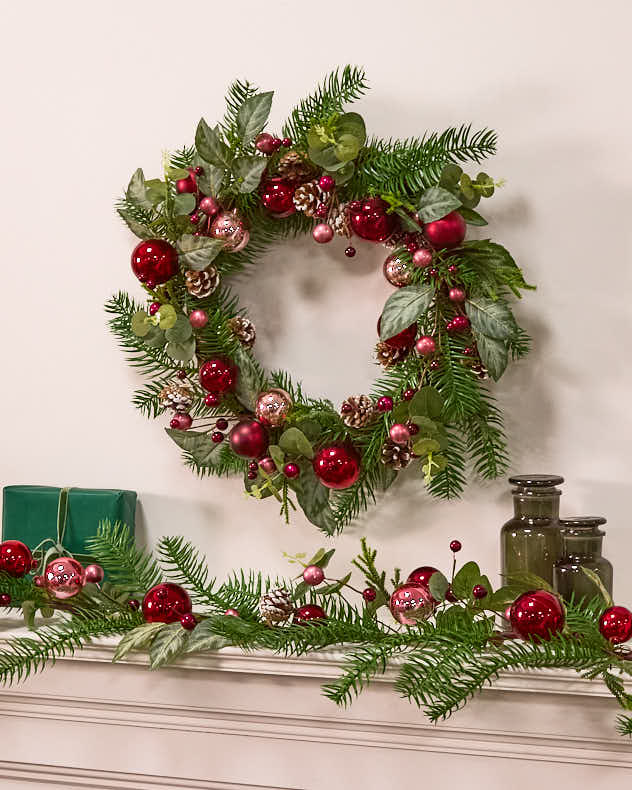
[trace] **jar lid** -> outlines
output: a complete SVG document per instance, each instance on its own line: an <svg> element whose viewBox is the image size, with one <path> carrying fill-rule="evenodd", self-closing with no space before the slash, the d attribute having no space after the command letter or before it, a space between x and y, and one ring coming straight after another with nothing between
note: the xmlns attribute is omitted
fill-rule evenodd
<svg viewBox="0 0 632 790"><path fill-rule="evenodd" d="M511 484L526 488L534 488L553 487L564 483L564 478L558 475L534 474L520 475L510 477L509 481Z"/></svg>
<svg viewBox="0 0 632 790"><path fill-rule="evenodd" d="M585 528L595 528L607 523L606 518L594 516L575 516L567 518L560 519L560 524L565 528L578 529Z"/></svg>

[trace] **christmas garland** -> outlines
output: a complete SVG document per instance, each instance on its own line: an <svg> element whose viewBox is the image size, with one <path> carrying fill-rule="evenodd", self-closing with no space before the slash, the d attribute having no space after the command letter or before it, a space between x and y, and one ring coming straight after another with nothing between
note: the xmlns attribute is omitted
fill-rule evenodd
<svg viewBox="0 0 632 790"><path fill-rule="evenodd" d="M456 556L462 547L458 540L449 544L454 557L450 579L431 565L413 569L403 582L398 568L390 577L376 566L376 553L363 540L360 554L351 563L366 581L362 590L351 584L351 572L335 578L329 570L335 551L321 549L308 561L305 554L286 558L299 570L292 579L271 579L258 573L239 571L220 584L210 577L205 559L182 537L163 537L158 544L157 557L136 547L126 527L103 524L88 545L98 563L83 567L69 555L50 560L39 576L28 575L35 564L29 548L15 540L0 545L0 605L21 609L28 624L34 627L36 613L56 618L30 636L6 640L0 648L0 682L9 683L26 679L31 673L101 636L121 636L113 660L121 660L132 650L146 650L152 670L170 664L185 654L236 645L246 650L265 649L288 657L333 646L345 649L341 675L322 689L325 695L339 705L346 705L390 665L397 669L395 691L423 709L433 723L451 715L502 672L513 669L572 668L585 678L601 679L624 710L632 711L632 696L625 691L624 679L632 674L632 653L621 644L632 636L632 611L614 604L595 573L586 571L595 585L596 598L563 604L543 579L526 574L510 578L505 586L495 590L475 562L469 561L456 571ZM620 714L617 725L620 734L632 736L632 714ZM349 602L352 595L359 597L360 604Z"/></svg>
<svg viewBox="0 0 632 790"><path fill-rule="evenodd" d="M482 478L495 478L507 471L508 457L501 415L483 380L499 380L509 361L527 354L530 338L515 322L508 299L529 287L508 251L490 240L465 241L466 224L482 226L487 222L475 208L499 186L488 174L468 175L458 163L479 162L495 152L496 133L465 126L402 141L367 138L363 117L344 108L367 89L363 71L347 67L330 75L320 87L293 110L279 138L264 131L273 96L239 80L228 89L226 117L214 128L200 120L193 145L164 158L163 178L146 180L141 169L136 170L118 207L118 214L141 240L132 253L132 269L146 291L146 305L121 292L107 304L113 330L134 365L152 380L134 395L134 404L149 417L172 414L167 434L183 451L185 462L200 475L243 474L247 494L258 499L276 497L287 520L295 499L309 520L329 535L339 531L375 500L376 493L389 487L401 469L413 462L431 494L448 499L461 494L467 461ZM321 244L337 235L362 238L390 248L383 273L395 289L383 307L378 324L377 362L385 369L370 394L348 397L338 411L329 400L308 397L285 371L265 373L252 354L256 330L227 286L230 277L257 262L268 246L307 231ZM351 259L357 250L349 244L344 253Z"/></svg>

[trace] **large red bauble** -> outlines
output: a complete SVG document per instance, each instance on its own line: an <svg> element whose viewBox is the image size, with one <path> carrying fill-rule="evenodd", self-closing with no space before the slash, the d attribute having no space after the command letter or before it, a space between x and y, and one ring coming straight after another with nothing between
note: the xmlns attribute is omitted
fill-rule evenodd
<svg viewBox="0 0 632 790"><path fill-rule="evenodd" d="M295 610L293 618L293 623L300 624L305 624L310 621L326 619L326 614L322 607L316 604L307 604Z"/></svg>
<svg viewBox="0 0 632 790"><path fill-rule="evenodd" d="M281 178L272 178L263 182L261 186L261 196L264 206L273 213L286 215L295 211L293 200L295 190L291 183Z"/></svg>
<svg viewBox="0 0 632 790"><path fill-rule="evenodd" d="M407 583L419 584L426 587L429 592L429 582L433 574L438 572L439 570L431 566L420 566L410 573L407 579ZM435 605L439 602L432 598Z"/></svg>
<svg viewBox="0 0 632 790"><path fill-rule="evenodd" d="M237 383L238 370L230 361L222 357L218 357L205 361L200 368L199 375L200 383L203 388L209 392L215 394L222 394L233 389Z"/></svg>
<svg viewBox="0 0 632 790"><path fill-rule="evenodd" d="M269 440L267 430L261 422L254 420L243 420L236 424L230 431L229 438L230 447L237 455L248 458L258 458L265 454L268 448Z"/></svg>
<svg viewBox="0 0 632 790"><path fill-rule="evenodd" d="M131 266L136 277L150 288L166 283L170 279L178 272L178 253L172 245L162 239L151 239L140 242L134 249L131 258Z"/></svg>
<svg viewBox="0 0 632 790"><path fill-rule="evenodd" d="M315 456L312 463L315 475L323 485L329 488L338 490L347 488L355 483L359 477L361 466L361 458L353 446L346 444L340 444L323 447Z"/></svg>
<svg viewBox="0 0 632 790"><path fill-rule="evenodd" d="M415 342L417 331L417 324L414 323L394 336L383 341L391 348L411 348ZM381 316L379 317L377 326L378 338L381 334Z"/></svg>
<svg viewBox="0 0 632 790"><path fill-rule="evenodd" d="M387 214L388 204L379 197L375 197L353 202L349 208L349 219L353 232L361 238L371 241L380 242L388 238L394 230L396 225L396 220L394 214Z"/></svg>
<svg viewBox="0 0 632 790"><path fill-rule="evenodd" d="M435 603L426 585L407 582L399 587L393 592L389 604L389 608L394 618L400 623L406 625L415 625L421 620L427 619L433 612Z"/></svg>
<svg viewBox="0 0 632 790"><path fill-rule="evenodd" d="M606 609L601 616L599 620L599 630L602 636L614 644L618 644L628 641L632 635L632 612L625 607L621 606L613 606Z"/></svg>
<svg viewBox="0 0 632 790"><path fill-rule="evenodd" d="M84 575L84 570L80 563L71 557L62 557L50 562L47 566L44 573L44 586L50 595L58 599L63 600L70 598L78 594L83 587L85 582Z"/></svg>
<svg viewBox="0 0 632 790"><path fill-rule="evenodd" d="M155 586L148 591L143 600L142 607L143 616L146 622L154 622L173 623L179 621L182 615L192 612L192 606L190 598L186 590L174 583L162 583Z"/></svg>
<svg viewBox="0 0 632 790"><path fill-rule="evenodd" d="M466 233L466 222L458 212L454 211L440 219L424 224L423 233L425 237L435 248L440 249L453 247L458 245L464 240Z"/></svg>
<svg viewBox="0 0 632 790"><path fill-rule="evenodd" d="M22 542L15 540L7 540L0 544L0 569L9 575L16 578L22 577L31 571L33 559L30 549Z"/></svg>
<svg viewBox="0 0 632 790"><path fill-rule="evenodd" d="M513 630L525 639L531 638L535 641L548 640L563 629L565 622L565 615L560 601L556 595L544 590L528 591L518 597L511 607L510 612L510 620Z"/></svg>

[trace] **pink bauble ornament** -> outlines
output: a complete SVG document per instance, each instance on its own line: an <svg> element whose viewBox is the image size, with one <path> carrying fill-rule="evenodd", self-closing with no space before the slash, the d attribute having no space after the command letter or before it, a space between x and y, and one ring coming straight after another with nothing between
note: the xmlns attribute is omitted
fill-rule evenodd
<svg viewBox="0 0 632 790"><path fill-rule="evenodd" d="M412 260L413 265L419 268L424 268L428 266L432 263L433 256L432 251L426 248L419 248L413 253Z"/></svg>
<svg viewBox="0 0 632 790"><path fill-rule="evenodd" d="M241 251L247 244L250 238L249 233L237 211L233 211L221 212L215 216L212 222L209 234L212 238L220 240L224 242L224 250L229 253L235 253Z"/></svg>
<svg viewBox="0 0 632 790"><path fill-rule="evenodd" d="M145 596L142 603L142 613L146 622L156 622L171 623L179 621L183 614L191 613L192 605L188 593L179 585L172 583L161 583L150 589Z"/></svg>
<svg viewBox="0 0 632 790"><path fill-rule="evenodd" d="M239 611L233 608L228 608L224 613L225 616L230 616L239 618L240 616Z"/></svg>
<svg viewBox="0 0 632 790"><path fill-rule="evenodd" d="M194 329L201 329L207 324L209 319L207 314L205 310L199 309L194 309L189 315L189 321L191 325Z"/></svg>
<svg viewBox="0 0 632 790"><path fill-rule="evenodd" d="M295 479L300 476L300 467L295 462L289 462L283 466L283 473L286 478L291 479Z"/></svg>
<svg viewBox="0 0 632 790"><path fill-rule="evenodd" d="M464 289L459 287L454 287L450 289L448 296L450 300L456 303L463 303L466 299L466 293Z"/></svg>
<svg viewBox="0 0 632 790"><path fill-rule="evenodd" d="M436 343L434 339L430 336L424 335L419 338L416 342L415 347L416 353L420 356L427 356L435 353L436 349Z"/></svg>
<svg viewBox="0 0 632 790"><path fill-rule="evenodd" d="M335 184L334 179L330 175L324 174L319 180L319 186L324 192L328 192L332 190Z"/></svg>
<svg viewBox="0 0 632 790"><path fill-rule="evenodd" d="M398 423L394 423L389 430L389 436L393 442L399 445L406 445L410 440L410 431L404 424Z"/></svg>
<svg viewBox="0 0 632 790"><path fill-rule="evenodd" d="M207 391L217 395L233 390L237 382L238 372L236 367L227 359L223 357L218 357L205 361L200 368L199 375L200 385Z"/></svg>
<svg viewBox="0 0 632 790"><path fill-rule="evenodd" d="M277 470L276 464L272 458L268 456L266 456L259 461L259 466L263 472L269 475L273 475Z"/></svg>
<svg viewBox="0 0 632 790"><path fill-rule="evenodd" d="M313 238L317 243L322 244L330 242L333 238L334 234L333 228L329 225L325 223L318 223L313 229L312 234Z"/></svg>
<svg viewBox="0 0 632 790"><path fill-rule="evenodd" d="M466 233L466 222L458 212L454 211L440 219L425 224L423 230L425 238L437 249L449 248L457 246L464 240Z"/></svg>
<svg viewBox="0 0 632 790"><path fill-rule="evenodd" d="M316 565L311 565L306 567L303 573L303 579L306 584L310 586L315 586L321 584L325 577L323 569Z"/></svg>
<svg viewBox="0 0 632 790"><path fill-rule="evenodd" d="M33 563L33 556L28 546L20 541L14 540L8 540L0 543L0 569L12 577L17 578L23 577L31 571Z"/></svg>
<svg viewBox="0 0 632 790"><path fill-rule="evenodd" d="M273 135L262 131L255 139L255 148L262 153L269 155L275 152L276 148L275 147Z"/></svg>
<svg viewBox="0 0 632 790"><path fill-rule="evenodd" d="M302 625L310 623L312 621L325 620L327 617L323 608L316 604L307 604L295 610L293 617L293 623Z"/></svg>
<svg viewBox="0 0 632 790"><path fill-rule="evenodd" d="M229 437L230 448L239 456L249 458L257 458L263 455L267 451L269 441L267 431L260 421L253 420L242 420L235 425L230 432Z"/></svg>
<svg viewBox="0 0 632 790"><path fill-rule="evenodd" d="M599 630L603 637L608 640L613 644L620 644L628 641L632 635L632 612L624 606L613 606L606 609L600 617L599 622Z"/></svg>
<svg viewBox="0 0 632 790"><path fill-rule="evenodd" d="M392 285L396 287L404 287L410 284L411 280L411 275L405 260L397 253L393 253L387 257L383 265L383 273L387 281Z"/></svg>
<svg viewBox="0 0 632 790"><path fill-rule="evenodd" d="M518 597L511 607L510 614L510 621L513 630L525 639L530 638L537 642L541 640L549 641L551 637L563 629L565 621L565 614L559 599L553 594L544 590L528 591Z"/></svg>
<svg viewBox="0 0 632 790"><path fill-rule="evenodd" d="M104 572L103 568L99 565L95 564L90 564L85 567L84 574L85 583L99 584L103 581L104 577Z"/></svg>
<svg viewBox="0 0 632 790"><path fill-rule="evenodd" d="M69 557L61 557L49 563L46 568L44 574L44 585L49 594L56 599L63 600L70 598L78 594L82 589L84 582L84 570L80 563L73 558Z"/></svg>
<svg viewBox="0 0 632 790"><path fill-rule="evenodd" d="M317 452L312 462L315 475L324 486L335 490L339 490L347 488L354 484L359 478L361 467L361 459L354 447L348 444L339 444L325 447Z"/></svg>
<svg viewBox="0 0 632 790"><path fill-rule="evenodd" d="M387 214L388 204L379 197L365 199L361 201L354 201L349 207L349 219L353 232L361 238L371 241L380 242L388 238L396 228L396 220L394 214Z"/></svg>
<svg viewBox="0 0 632 790"><path fill-rule="evenodd" d="M289 394L285 391L279 388L275 388L268 391L261 393L257 398L255 406L255 415L263 424L273 427L278 427L284 423L293 405Z"/></svg>
<svg viewBox="0 0 632 790"><path fill-rule="evenodd" d="M131 264L133 272L140 282L153 289L157 285L164 284L178 273L178 253L172 245L161 239L150 239L141 242L134 248L131 258Z"/></svg>
<svg viewBox="0 0 632 790"><path fill-rule="evenodd" d="M394 619L404 625L412 626L423 620L427 619L432 613L434 609L433 599L427 587L423 585L407 582L399 587L393 592L389 604L389 608Z"/></svg>
<svg viewBox="0 0 632 790"><path fill-rule="evenodd" d="M170 426L172 429L183 430L187 430L191 427L193 422L192 417L187 413L177 412L170 421Z"/></svg>
<svg viewBox="0 0 632 790"><path fill-rule="evenodd" d="M292 183L282 178L269 178L263 182L260 187L262 204L272 213L281 216L288 216L296 211L293 200L295 188Z"/></svg>
<svg viewBox="0 0 632 790"><path fill-rule="evenodd" d="M221 207L217 200L211 196L206 196L200 201L199 206L199 210L203 212L207 217L213 217L220 211Z"/></svg>

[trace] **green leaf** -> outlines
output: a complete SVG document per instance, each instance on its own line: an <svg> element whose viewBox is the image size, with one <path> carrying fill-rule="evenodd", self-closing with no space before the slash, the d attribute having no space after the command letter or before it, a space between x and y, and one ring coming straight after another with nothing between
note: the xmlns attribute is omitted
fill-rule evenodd
<svg viewBox="0 0 632 790"><path fill-rule="evenodd" d="M150 331L152 327L148 314L144 310L139 310L133 314L130 325L133 333L138 337L145 337Z"/></svg>
<svg viewBox="0 0 632 790"><path fill-rule="evenodd" d="M459 212L467 224L474 226L485 226L489 223L477 212L474 209L463 206L459 210Z"/></svg>
<svg viewBox="0 0 632 790"><path fill-rule="evenodd" d="M151 179L145 183L147 197L151 202L151 206L156 206L165 200L167 192L167 184L159 179Z"/></svg>
<svg viewBox="0 0 632 790"><path fill-rule="evenodd" d="M310 590L311 586L306 584L304 581L300 581L293 589L292 600L295 602L299 600L305 596Z"/></svg>
<svg viewBox="0 0 632 790"><path fill-rule="evenodd" d="M165 336L168 341L181 344L185 343L192 336L193 332L191 325L187 317L181 313L178 313L174 324L165 331Z"/></svg>
<svg viewBox="0 0 632 790"><path fill-rule="evenodd" d="M214 466L218 460L221 449L221 445L212 442L209 433L194 431L191 430L185 431L177 429L166 428L166 432L173 441L183 450L188 453L198 466Z"/></svg>
<svg viewBox="0 0 632 790"><path fill-rule="evenodd" d="M495 300L481 295L467 300L465 305L467 314L475 331L492 338L499 340L506 340L516 333L516 323L508 304L502 299Z"/></svg>
<svg viewBox="0 0 632 790"><path fill-rule="evenodd" d="M456 574L453 581L452 586L453 591L456 597L460 599L470 599L473 588L481 577L481 570L476 562L470 561L463 565Z"/></svg>
<svg viewBox="0 0 632 790"><path fill-rule="evenodd" d="M191 633L186 648L187 653L202 651L216 651L230 644L229 640L213 632L213 620L207 619L199 623Z"/></svg>
<svg viewBox="0 0 632 790"><path fill-rule="evenodd" d="M174 214L187 215L193 212L196 206L196 199L194 195L189 193L185 193L181 194L177 194L174 199Z"/></svg>
<svg viewBox="0 0 632 790"><path fill-rule="evenodd" d="M159 327L163 330L171 329L177 323L178 314L175 309L171 304L165 304L160 307L158 312L159 322ZM167 339L176 339L170 337Z"/></svg>
<svg viewBox="0 0 632 790"><path fill-rule="evenodd" d="M341 591L345 586L351 579L353 573L349 572L346 576L339 580L333 583L322 588L319 587L317 590L318 594L323 596L335 594Z"/></svg>
<svg viewBox="0 0 632 790"><path fill-rule="evenodd" d="M361 148L361 145L359 141L355 136L348 134L342 134L335 146L335 152L339 161L346 163L353 161L357 156Z"/></svg>
<svg viewBox="0 0 632 790"><path fill-rule="evenodd" d="M322 569L325 569L329 564L335 553L335 549L326 550L321 548L322 554L316 559L307 564L316 565Z"/></svg>
<svg viewBox="0 0 632 790"><path fill-rule="evenodd" d="M211 164L202 159L199 155L194 158L194 165L202 168L202 173L196 177L199 188L201 192L207 195L217 195L222 185L225 175L225 169Z"/></svg>
<svg viewBox="0 0 632 790"><path fill-rule="evenodd" d="M266 158L259 156L248 156L235 159L232 170L238 184L239 193L247 194L253 192L259 185L262 175L265 170L268 163Z"/></svg>
<svg viewBox="0 0 632 790"><path fill-rule="evenodd" d="M400 223L402 226L403 230L414 233L418 233L422 230L420 226L403 208L399 207L394 210L394 212L400 219Z"/></svg>
<svg viewBox="0 0 632 790"><path fill-rule="evenodd" d="M473 200L477 194L476 190L472 186L472 181L468 174L463 173L460 178L459 183L459 187L463 195L466 200Z"/></svg>
<svg viewBox="0 0 632 790"><path fill-rule="evenodd" d="M127 200L134 203L144 209L153 209L152 201L147 196L144 174L142 169L138 168L134 173L127 188L126 195Z"/></svg>
<svg viewBox="0 0 632 790"><path fill-rule="evenodd" d="M153 670L157 669L166 664L171 662L185 651L189 638L190 632L184 629L179 622L168 624L157 633L150 647L149 653L150 661L150 668Z"/></svg>
<svg viewBox="0 0 632 790"><path fill-rule="evenodd" d="M488 198L494 194L495 188L494 180L487 174L482 172L478 174L475 183L480 187L478 191L483 197Z"/></svg>
<svg viewBox="0 0 632 790"><path fill-rule="evenodd" d="M273 95L273 92L262 92L248 98L242 103L237 114L237 128L241 141L245 144L250 143L263 129L268 119L270 113Z"/></svg>
<svg viewBox="0 0 632 790"><path fill-rule="evenodd" d="M155 234L151 229L141 223L138 222L130 216L129 212L124 209L118 209L117 213L118 213L133 234L144 240L152 238Z"/></svg>
<svg viewBox="0 0 632 790"><path fill-rule="evenodd" d="M35 616L37 609L37 604L32 600L24 600L21 604L22 612L25 625L30 629L34 629L35 625Z"/></svg>
<svg viewBox="0 0 632 790"><path fill-rule="evenodd" d="M580 566L582 571L595 585L604 600L606 607L610 607L613 606L614 602L611 595L607 590L598 574L593 570L582 565Z"/></svg>
<svg viewBox="0 0 632 790"><path fill-rule="evenodd" d="M231 153L229 148L221 139L217 128L213 129L209 127L205 120L201 118L196 131L195 142L197 151L204 160L214 166L225 169L230 169L231 161Z"/></svg>
<svg viewBox="0 0 632 790"><path fill-rule="evenodd" d="M151 326L149 333L143 338L145 344L150 347L155 348L160 348L164 346L166 342L165 334L159 327Z"/></svg>
<svg viewBox="0 0 632 790"><path fill-rule="evenodd" d="M428 585L431 594L434 599L439 602L444 600L447 591L450 585L448 579L439 571L435 571L431 576Z"/></svg>
<svg viewBox="0 0 632 790"><path fill-rule="evenodd" d="M135 628L124 635L118 645L112 659L113 662L119 661L131 651L146 649L151 643L161 629L165 627L165 623L156 622L152 623L145 623Z"/></svg>
<svg viewBox="0 0 632 790"><path fill-rule="evenodd" d="M434 288L430 285L412 285L397 289L386 301L381 318L381 340L388 340L414 323L426 313L434 296Z"/></svg>
<svg viewBox="0 0 632 790"><path fill-rule="evenodd" d="M482 362L488 370L489 374L494 381L498 381L506 369L508 362L508 348L504 341L488 337L485 335L476 333L477 348Z"/></svg>
<svg viewBox="0 0 632 790"><path fill-rule="evenodd" d="M461 206L461 202L457 197L447 190L437 186L426 189L421 196L418 207L418 214L421 220L425 223L440 219Z"/></svg>
<svg viewBox="0 0 632 790"><path fill-rule="evenodd" d="M479 286L485 290L491 296L496 297L500 286L507 285L517 297L521 296L520 289L534 289L534 286L529 285L524 279L522 272L511 255L503 246L488 240L468 241L463 244L459 254L464 257L467 264L475 269Z"/></svg>
<svg viewBox="0 0 632 790"><path fill-rule="evenodd" d="M314 454L312 444L301 430L295 427L290 427L284 431L279 440L279 446L287 453L291 455L300 455L312 460Z"/></svg>
<svg viewBox="0 0 632 790"><path fill-rule="evenodd" d="M409 406L409 402L402 400L394 408L390 414L391 418L394 423L405 423L409 418L410 413Z"/></svg>
<svg viewBox="0 0 632 790"><path fill-rule="evenodd" d="M180 238L177 244L179 255L179 262L186 269L196 271L202 271L207 268L222 250L224 246L224 242L217 239L212 239L205 237L197 237L191 234L186 234Z"/></svg>
<svg viewBox="0 0 632 790"><path fill-rule="evenodd" d="M413 415L409 419L419 427L419 438L429 438L438 439L440 432L440 425L426 416L420 415Z"/></svg>
<svg viewBox="0 0 632 790"><path fill-rule="evenodd" d="M340 116L337 121L334 136L338 142L346 135L351 136L357 140L358 144L358 149L364 145L366 141L366 128L364 120L361 115L355 112L349 112Z"/></svg>
<svg viewBox="0 0 632 790"><path fill-rule="evenodd" d="M553 588L549 582L536 574L525 571L517 571L505 575L504 580L508 585L521 587L523 592L541 589L550 592L554 592Z"/></svg>
<svg viewBox="0 0 632 790"><path fill-rule="evenodd" d="M448 163L442 170L439 182L439 186L449 190L456 189L463 171L461 167L453 163Z"/></svg>
<svg viewBox="0 0 632 790"><path fill-rule="evenodd" d="M268 449L268 453L273 460L277 468L277 470L281 471L283 467L285 460L285 455L282 449L277 445L269 445Z"/></svg>
<svg viewBox="0 0 632 790"><path fill-rule="evenodd" d="M318 150L310 148L308 154L311 161L315 164L330 172L335 172L343 168L347 163L339 159L336 152L336 146L330 145L321 150Z"/></svg>
<svg viewBox="0 0 632 790"><path fill-rule="evenodd" d="M167 169L167 174L169 178L174 181L187 178L189 175L189 170L185 168L182 168L170 166Z"/></svg>
<svg viewBox="0 0 632 790"><path fill-rule="evenodd" d="M426 416L433 420L439 420L443 411L444 403L443 399L439 392L432 386L424 386L413 397L409 403L409 411L411 415L421 415ZM421 427L421 423L417 423Z"/></svg>
<svg viewBox="0 0 632 790"><path fill-rule="evenodd" d="M518 585L507 585L501 587L490 595L484 599L484 608L492 611L496 611L503 614L509 605L513 603L518 596L526 590Z"/></svg>
<svg viewBox="0 0 632 790"><path fill-rule="evenodd" d="M176 341L168 342L166 346L166 352L174 361L183 362L187 362L194 358L196 345L194 336L183 342Z"/></svg>
<svg viewBox="0 0 632 790"><path fill-rule="evenodd" d="M234 361L239 370L235 392L235 394L240 403L248 409L254 411L256 400L263 388L264 384L261 374L251 354L240 346L237 346L233 354Z"/></svg>
<svg viewBox="0 0 632 790"><path fill-rule="evenodd" d="M300 478L300 485L296 490L297 501L310 522L321 529L329 535L333 535L336 531L336 523L330 503L330 490L319 482L313 473L309 470L303 472Z"/></svg>
<svg viewBox="0 0 632 790"><path fill-rule="evenodd" d="M413 452L417 455L422 457L427 455L430 453L436 453L441 449L439 442L431 438L423 438L416 441L413 445Z"/></svg>
<svg viewBox="0 0 632 790"><path fill-rule="evenodd" d="M333 177L337 186L339 187L345 184L352 178L355 171L355 165L353 161L349 161L344 164L344 166L337 170L333 173Z"/></svg>

